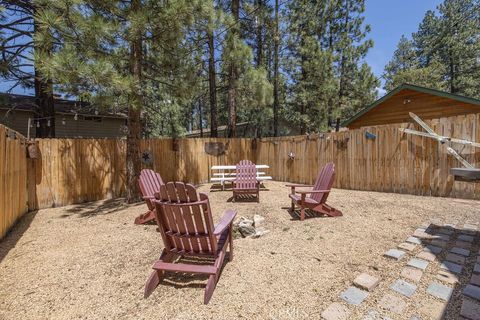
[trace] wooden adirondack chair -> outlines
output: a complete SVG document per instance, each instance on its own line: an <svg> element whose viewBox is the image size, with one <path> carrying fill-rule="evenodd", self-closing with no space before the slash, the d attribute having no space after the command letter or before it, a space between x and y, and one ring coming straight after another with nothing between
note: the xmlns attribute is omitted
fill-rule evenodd
<svg viewBox="0 0 480 320"><path fill-rule="evenodd" d="M302 222L305 218L305 207L319 213L334 217L338 216L342 216L342 212L326 204L326 202L335 178L335 166L333 162L330 162L321 170L314 185L289 184L286 186L291 187L291 193L289 196L292 200L292 211L294 211L296 205L300 206L300 219ZM299 187L308 187L313 188L310 190L295 190Z"/></svg>
<svg viewBox="0 0 480 320"><path fill-rule="evenodd" d="M238 194L252 194L256 195L257 202L259 202L259 193L260 183L257 179L257 173L256 168L254 163L248 160L241 160L236 166L236 174L235 179L233 182L233 201L235 201Z"/></svg>
<svg viewBox="0 0 480 320"><path fill-rule="evenodd" d="M204 193L197 194L196 189L193 185L180 182L169 182L160 187L159 200L154 201L156 209L156 220L165 246L158 261L152 266L154 270L146 282L144 296L148 297L163 279L166 271L209 275L204 296L204 304L208 303L214 291L225 258L227 245L230 245L229 260L233 260L232 222L236 215L236 211L230 210L226 211L218 224L214 226L208 197ZM213 265L178 263L174 263L175 258L184 256L194 256L214 259Z"/></svg>
<svg viewBox="0 0 480 320"><path fill-rule="evenodd" d="M147 212L135 218L134 224L143 224L147 222L151 221L155 219L155 212L154 214L155 206L153 202L155 198L155 193L159 192L160 186L164 184L160 174L152 170L148 169L142 169L138 181L139 186L142 196L146 203L148 208Z"/></svg>

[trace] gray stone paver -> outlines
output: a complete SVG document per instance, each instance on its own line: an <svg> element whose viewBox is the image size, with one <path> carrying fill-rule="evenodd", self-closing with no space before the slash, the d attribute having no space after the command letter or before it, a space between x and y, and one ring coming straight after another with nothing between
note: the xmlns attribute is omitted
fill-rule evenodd
<svg viewBox="0 0 480 320"><path fill-rule="evenodd" d="M461 305L460 315L468 319L475 320L480 320L480 303L467 299L463 299L462 306Z"/></svg>
<svg viewBox="0 0 480 320"><path fill-rule="evenodd" d="M463 268L462 266L448 261L444 261L440 266L441 269L449 270L451 272L456 273L458 274L462 272Z"/></svg>
<svg viewBox="0 0 480 320"><path fill-rule="evenodd" d="M447 270L439 270L437 275L436 277L437 279L447 283L450 284L454 284L458 282L459 280L457 276Z"/></svg>
<svg viewBox="0 0 480 320"><path fill-rule="evenodd" d="M415 292L417 288L417 286L415 285L400 279L397 279L390 287L390 288L398 293L407 297L411 297Z"/></svg>
<svg viewBox="0 0 480 320"><path fill-rule="evenodd" d="M455 243L455 247L463 248L466 249L470 249L472 244L468 242L462 241L456 241Z"/></svg>
<svg viewBox="0 0 480 320"><path fill-rule="evenodd" d="M469 284L468 284L463 291L463 294L470 297L475 299L480 300L480 287Z"/></svg>
<svg viewBox="0 0 480 320"><path fill-rule="evenodd" d="M345 301L350 304L357 305L361 304L368 296L368 293L355 287L349 287L349 288L340 294L341 299Z"/></svg>
<svg viewBox="0 0 480 320"><path fill-rule="evenodd" d="M480 263L476 263L474 266L473 272L478 273L480 273Z"/></svg>
<svg viewBox="0 0 480 320"><path fill-rule="evenodd" d="M434 282L433 282L428 286L427 291L427 293L431 295L441 299L445 301L449 300L453 292L453 289L447 286Z"/></svg>
<svg viewBox="0 0 480 320"><path fill-rule="evenodd" d="M444 227L440 229L439 230L438 232L442 234L449 235L449 236L453 234L454 232L451 228L445 227Z"/></svg>
<svg viewBox="0 0 480 320"><path fill-rule="evenodd" d="M442 240L436 239L435 239L431 241L431 245L439 247L444 248L447 246L447 242Z"/></svg>
<svg viewBox="0 0 480 320"><path fill-rule="evenodd" d="M362 273L355 278L353 282L356 286L364 290L371 291L379 284L380 280L379 278L370 275L366 273Z"/></svg>
<svg viewBox="0 0 480 320"><path fill-rule="evenodd" d="M465 263L465 258L464 256L452 253L450 253L446 256L446 260L449 261L459 264L464 265Z"/></svg>
<svg viewBox="0 0 480 320"><path fill-rule="evenodd" d="M435 246L431 245L427 245L424 250L425 251L427 251L437 255L441 253L443 249L440 247Z"/></svg>
<svg viewBox="0 0 480 320"><path fill-rule="evenodd" d="M430 252L426 251L422 251L416 255L417 258L429 261L434 261L436 259L436 255Z"/></svg>
<svg viewBox="0 0 480 320"><path fill-rule="evenodd" d="M448 242L450 239L450 237L448 235L442 234L438 234L434 236L437 238L435 239L440 241L444 241Z"/></svg>
<svg viewBox="0 0 480 320"><path fill-rule="evenodd" d="M458 240L468 242L473 242L474 237L469 235L463 235L463 234L458 236Z"/></svg>
<svg viewBox="0 0 480 320"><path fill-rule="evenodd" d="M407 238L406 241L407 242L415 244L422 244L422 242L419 238L411 236Z"/></svg>
<svg viewBox="0 0 480 320"><path fill-rule="evenodd" d="M421 278L423 274L422 270L415 268L407 266L402 269L401 274L402 277L413 281L416 282L420 281Z"/></svg>
<svg viewBox="0 0 480 320"><path fill-rule="evenodd" d="M403 312L406 306L406 302L400 298L390 294L385 294L379 302L379 306L392 312L398 314L403 314Z"/></svg>
<svg viewBox="0 0 480 320"><path fill-rule="evenodd" d="M466 223L466 225L465 223L463 229L470 231L474 231L478 230L478 229L477 225L470 224Z"/></svg>
<svg viewBox="0 0 480 320"><path fill-rule="evenodd" d="M401 250L395 249L390 249L383 255L391 258L392 258L396 260L400 260L405 254L405 252Z"/></svg>
<svg viewBox="0 0 480 320"><path fill-rule="evenodd" d="M455 247L451 249L450 252L464 256L468 257L470 254L470 250L465 249L457 247Z"/></svg>
<svg viewBox="0 0 480 320"><path fill-rule="evenodd" d="M323 311L321 315L323 320L345 320L349 319L349 315L350 313L348 309L343 305L339 303L335 302L336 303L333 303Z"/></svg>
<svg viewBox="0 0 480 320"><path fill-rule="evenodd" d="M426 269L428 265L428 261L423 260L421 259L413 258L406 264L409 266L423 270L425 270Z"/></svg>
<svg viewBox="0 0 480 320"><path fill-rule="evenodd" d="M400 244L399 243L398 248L411 252L415 250L416 246L416 245L411 243L405 242Z"/></svg>
<svg viewBox="0 0 480 320"><path fill-rule="evenodd" d="M413 236L422 239L430 239L434 238L432 234L430 234L423 229L418 229L414 231Z"/></svg>
<svg viewBox="0 0 480 320"><path fill-rule="evenodd" d="M480 286L480 274L472 274L472 276L470 280L470 284L478 286Z"/></svg>

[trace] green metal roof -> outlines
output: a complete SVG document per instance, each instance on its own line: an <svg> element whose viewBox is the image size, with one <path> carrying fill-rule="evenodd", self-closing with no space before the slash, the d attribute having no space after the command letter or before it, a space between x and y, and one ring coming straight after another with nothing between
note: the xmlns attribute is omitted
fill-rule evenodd
<svg viewBox="0 0 480 320"><path fill-rule="evenodd" d="M446 92L438 90L405 83L399 86L371 104L358 112L350 118L342 122L341 126L345 127L365 114L377 106L390 98L402 90L408 89L412 90L445 98L447 98L467 103L475 105L480 106L480 100Z"/></svg>

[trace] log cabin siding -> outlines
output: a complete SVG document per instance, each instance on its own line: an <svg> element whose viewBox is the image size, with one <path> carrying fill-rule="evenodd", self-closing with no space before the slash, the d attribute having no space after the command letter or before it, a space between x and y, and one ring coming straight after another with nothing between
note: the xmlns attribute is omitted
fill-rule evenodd
<svg viewBox="0 0 480 320"><path fill-rule="evenodd" d="M409 115L409 111L414 113L423 119L435 119L455 116L472 114L480 112L480 101L474 99L464 98L446 93L435 94L436 92L432 90L432 93L418 91L414 86L406 85L396 91L394 90L384 98L379 100L366 109L363 114L361 112L346 122L345 126L351 129L355 129L363 127L373 126L397 123L411 122L412 120Z"/></svg>

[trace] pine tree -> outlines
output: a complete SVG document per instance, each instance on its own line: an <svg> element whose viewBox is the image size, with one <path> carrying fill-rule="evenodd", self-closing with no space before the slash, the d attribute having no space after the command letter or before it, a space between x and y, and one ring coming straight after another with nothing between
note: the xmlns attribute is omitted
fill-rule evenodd
<svg viewBox="0 0 480 320"><path fill-rule="evenodd" d="M139 140L141 136L141 118L142 110L145 106L144 96L147 90L144 86L148 84L147 77L158 86L169 82L153 77L143 71L147 69L152 73L162 67L169 66L169 70L164 70L163 75L174 69L183 67L182 62L189 61L184 59L168 59L177 55L179 46L185 38L185 26L192 23L196 4L189 1L164 2L135 0L127 1L110 0L101 2L74 0L50 0L47 8L38 13L42 29L51 34L61 43L54 48L55 52L51 55L39 55L40 67L48 79L54 81L61 90L88 99L93 103L103 99L115 100L128 106L127 162L127 201L134 201L138 197L136 180L139 174L140 162ZM144 55L149 52L155 52L156 59L152 59L152 55ZM174 80L171 73L168 80ZM175 101L167 105L176 105ZM183 88L176 88L179 92Z"/></svg>
<svg viewBox="0 0 480 320"><path fill-rule="evenodd" d="M36 15L39 11L43 10L47 4L47 1L13 0L2 0L0 3L3 18L0 24L0 29L3 35L0 44L1 51L0 62L1 69L0 74L5 79L14 82L9 91L18 86L29 89L33 88L35 93L36 111L36 116L39 127L35 130L38 138L50 138L55 137L55 113L54 108L53 85L51 81L45 78L37 67L37 57L50 54L52 49L54 40L39 24Z"/></svg>
<svg viewBox="0 0 480 320"><path fill-rule="evenodd" d="M476 0L446 0L438 8L438 15L433 11L428 11L419 27L418 31L413 34L413 41L408 49L408 59L415 60L414 64L399 67L402 63L401 59L406 59L405 47L408 43L400 42L397 51L385 70L386 78L386 89L390 89L404 82L408 82L454 93L475 97L480 97L480 89L478 85L480 78L480 63L479 59L480 41L478 30L480 29L480 2ZM414 58L410 57L413 50Z"/></svg>
<svg viewBox="0 0 480 320"><path fill-rule="evenodd" d="M361 63L373 43L365 39L370 27L363 25L364 0L336 0L326 2L295 1L290 4L288 13L289 17L289 54L288 63L293 85L291 86L292 96L290 101L291 107L289 118L299 125L301 133L324 130L332 126L334 117L346 117L375 98L378 81L374 76L368 65ZM353 86L361 81L362 90L357 90Z"/></svg>
<svg viewBox="0 0 480 320"><path fill-rule="evenodd" d="M390 91L398 85L395 76L402 72L412 69L417 68L419 64L417 60L416 55L415 48L413 42L402 35L400 40L394 53L392 60L386 65L384 75L385 81L385 88Z"/></svg>

